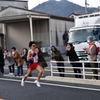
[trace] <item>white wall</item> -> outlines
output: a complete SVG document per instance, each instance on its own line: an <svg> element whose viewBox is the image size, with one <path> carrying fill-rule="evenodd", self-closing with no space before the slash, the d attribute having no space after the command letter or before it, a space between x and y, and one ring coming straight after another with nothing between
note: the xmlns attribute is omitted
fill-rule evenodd
<svg viewBox="0 0 100 100"><path fill-rule="evenodd" d="M42 43L42 47L45 47L49 46L50 42L49 37L49 21L45 19L44 20L42 19L37 19L39 20L34 20L33 23L33 34L34 38L33 36L34 40L41 41Z"/></svg>
<svg viewBox="0 0 100 100"><path fill-rule="evenodd" d="M63 42L62 35L63 35L65 31L65 27L66 25L68 31L69 29L69 28L73 26L73 22L61 20L54 19L50 19L50 21L45 19L36 19L38 20L33 20L33 39L36 41L41 41L42 43L42 47L49 47L50 45L50 37L49 32L52 35L51 38L52 45L55 45L56 47L56 32L58 36L58 41L59 43L58 42L59 45L57 46L61 48L65 46L63 46ZM7 28L6 41L7 46L9 49L13 46L16 46L16 48L21 49L25 47L28 47L28 44L30 40L30 29L29 22L17 22L15 23L11 23L7 24Z"/></svg>
<svg viewBox="0 0 100 100"><path fill-rule="evenodd" d="M70 31L69 30L70 28L74 26L74 22L70 21L62 20L54 19L50 19L50 27L51 41L51 45L53 45L57 47L61 52L62 53L66 52L65 51L65 48L63 44L63 38L62 37L65 31ZM57 39L56 39L58 36L58 46L57 43ZM66 28L65 29L65 27L66 27ZM66 30L66 29L67 29L68 30Z"/></svg>
<svg viewBox="0 0 100 100"><path fill-rule="evenodd" d="M29 22L18 22L14 23L11 23L7 24L7 29L6 40L7 48L9 48L9 49L13 46L14 46L19 49L21 49L25 47L28 47L28 44L30 40L30 29ZM34 41L41 41L42 45L42 47L46 47L49 46L49 37L48 20L33 20L33 37Z"/></svg>
<svg viewBox="0 0 100 100"><path fill-rule="evenodd" d="M14 46L20 50L23 48L28 47L28 44L30 40L30 36L29 23L27 22L20 22L16 23L11 23L7 24L7 29L6 40L7 48L9 48L9 49L13 46Z"/></svg>
<svg viewBox="0 0 100 100"><path fill-rule="evenodd" d="M56 45L56 35L57 33L58 37L59 42L58 40L59 44L58 42L59 46L62 46L63 45L63 41L62 37L65 31L65 29L67 29L68 30L72 27L74 26L74 22L62 20L52 19L50 19L50 29L52 40L53 41L51 41L53 45ZM66 27L66 28L65 28L65 27Z"/></svg>

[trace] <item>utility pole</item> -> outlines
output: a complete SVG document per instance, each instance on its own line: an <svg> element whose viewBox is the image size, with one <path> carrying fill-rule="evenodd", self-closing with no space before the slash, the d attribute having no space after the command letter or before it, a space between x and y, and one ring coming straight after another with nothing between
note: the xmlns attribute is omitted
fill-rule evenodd
<svg viewBox="0 0 100 100"><path fill-rule="evenodd" d="M98 6L98 11L100 11L100 6Z"/></svg>
<svg viewBox="0 0 100 100"><path fill-rule="evenodd" d="M89 12L87 11L87 7L89 4L88 5L87 0L85 0L85 13Z"/></svg>

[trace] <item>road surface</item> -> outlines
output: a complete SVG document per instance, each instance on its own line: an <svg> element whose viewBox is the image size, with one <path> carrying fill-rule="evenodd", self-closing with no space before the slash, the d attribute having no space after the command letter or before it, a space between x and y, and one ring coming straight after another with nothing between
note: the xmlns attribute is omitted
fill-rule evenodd
<svg viewBox="0 0 100 100"><path fill-rule="evenodd" d="M41 84L42 86L40 88L38 87L34 84L32 79L26 81L25 86L23 87L20 86L20 83L21 79L19 78L7 78L9 77L2 78L1 76L0 81L0 98L4 99L5 100L100 100L100 87L98 86L83 85L79 84L74 84L58 82L47 81L45 80L43 81L42 79Z"/></svg>

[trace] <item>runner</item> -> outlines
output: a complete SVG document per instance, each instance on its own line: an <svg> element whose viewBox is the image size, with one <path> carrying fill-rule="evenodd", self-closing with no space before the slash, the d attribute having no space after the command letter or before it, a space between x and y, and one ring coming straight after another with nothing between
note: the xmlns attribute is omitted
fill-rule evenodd
<svg viewBox="0 0 100 100"><path fill-rule="evenodd" d="M38 50L36 49L36 45L34 41L30 41L29 44L30 50L28 52L27 59L29 63L28 71L27 72L23 77L21 82L21 86L24 86L24 82L28 77L33 70L37 70L38 72L38 76L34 83L36 83L37 87L40 87L40 85L39 81L42 76L43 72L43 70L41 66L39 65L38 60Z"/></svg>

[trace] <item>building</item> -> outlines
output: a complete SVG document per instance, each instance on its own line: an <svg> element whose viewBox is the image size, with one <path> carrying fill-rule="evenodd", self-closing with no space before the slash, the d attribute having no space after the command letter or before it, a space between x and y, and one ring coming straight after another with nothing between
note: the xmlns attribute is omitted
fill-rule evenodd
<svg viewBox="0 0 100 100"><path fill-rule="evenodd" d="M28 5L27 2L29 1L25 0L0 0L0 11L8 7L9 6L20 7L18 8L28 9ZM4 47L4 35L2 31L3 31L3 24L0 24L0 46Z"/></svg>
<svg viewBox="0 0 100 100"><path fill-rule="evenodd" d="M67 17L71 18L75 18L73 17L78 16L82 14L72 13Z"/></svg>
<svg viewBox="0 0 100 100"><path fill-rule="evenodd" d="M21 8L28 9L28 3L27 5L28 0L0 0L0 10L1 10L9 6L12 6Z"/></svg>
<svg viewBox="0 0 100 100"><path fill-rule="evenodd" d="M74 25L73 20L74 19L62 17L50 15L43 13L33 11L22 8L9 6L10 7L8 7L4 9L0 12L0 22L3 26L3 28L1 30L1 34L3 35L3 39L2 40L5 47L9 49L13 46L15 46L20 50L25 47L28 47L28 44L30 40L39 41L40 45L44 48L48 48L49 46L54 45L62 48L63 44L63 42L62 35L63 35L65 31L67 31Z"/></svg>

